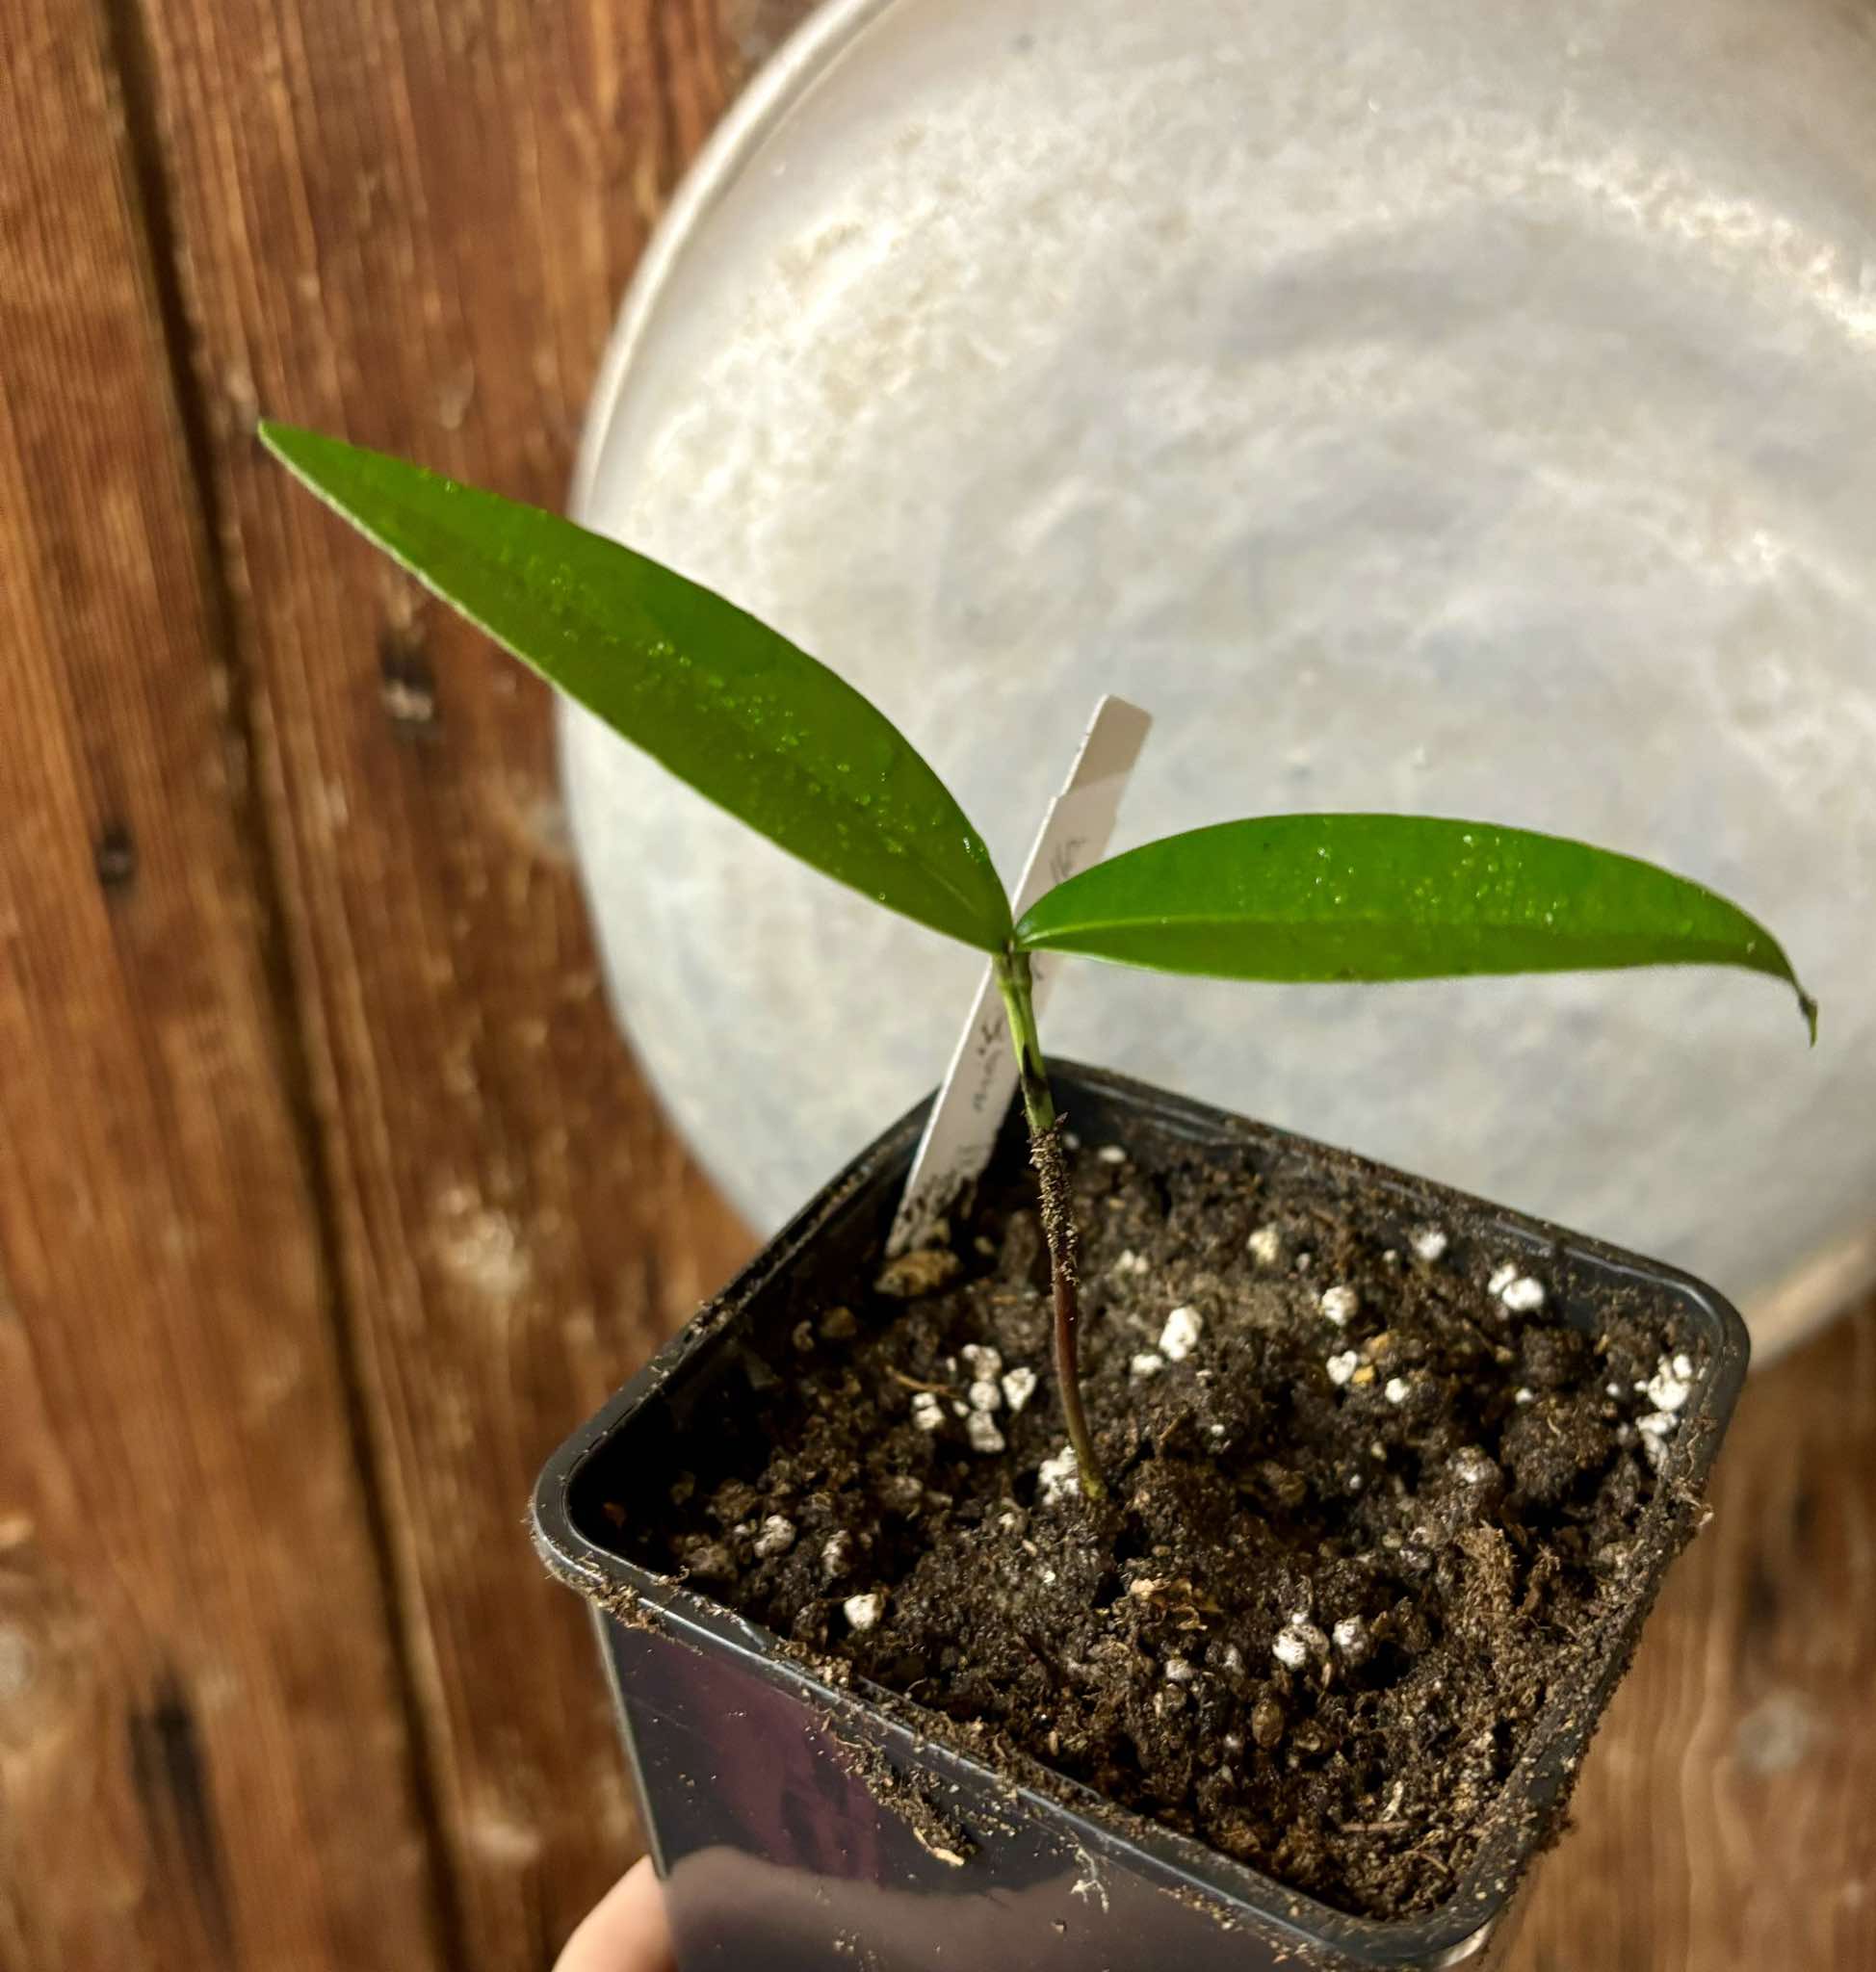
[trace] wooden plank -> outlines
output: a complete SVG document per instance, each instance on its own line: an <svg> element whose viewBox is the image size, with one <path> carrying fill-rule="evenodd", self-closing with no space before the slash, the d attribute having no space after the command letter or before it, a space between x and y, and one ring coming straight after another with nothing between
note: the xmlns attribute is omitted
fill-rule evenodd
<svg viewBox="0 0 1876 1972"><path fill-rule="evenodd" d="M674 1145L607 1016L563 837L545 701L510 664L413 591L264 460L249 434L257 406L403 452L519 496L554 502L565 485L584 399L626 273L681 164L711 126L729 83L705 0L168 0L142 13L233 586L241 664L253 701L258 784L274 838L373 1448L382 1481L429 1764L458 1896L465 1966L540 1965L631 1853L637 1836L583 1618L532 1559L521 1516L538 1462L731 1267L747 1241Z"/></svg>
<svg viewBox="0 0 1876 1972"><path fill-rule="evenodd" d="M590 0L538 15L520 7L197 0L144 14L232 568L241 588L241 672L252 693L263 800L287 883L290 937L376 1455L384 1469L427 1747L464 1914L461 1964L536 1965L622 1857L630 1836L601 1701L572 1611L535 1582L515 1520L535 1459L734 1258L742 1239L670 1146L605 1023L563 855L539 699L264 473L245 435L257 404L400 448L535 499L560 487L592 359L644 226L738 75L773 41L791 0L721 0L721 33L700 0ZM1853 1962L1876 1956L1875 1866L1857 1808L1870 1664L1856 1620L1873 1601L1867 1501L1875 1446L1868 1318L1755 1386L1726 1467L1720 1520L1682 1565L1584 1781L1578 1832L1548 1868L1518 1962L1544 1971ZM24 1954L0 1902L0 1961ZM144 1770L177 1734L144 1730Z"/></svg>
<svg viewBox="0 0 1876 1972"><path fill-rule="evenodd" d="M197 502L188 473L119 105L90 0L47 0L9 17L0 95L0 1962L13 1972L174 1972L174 1968L440 1967L433 1871L417 1802L388 1608L334 1347L330 1288L267 982L239 754L232 746Z"/></svg>
<svg viewBox="0 0 1876 1972"><path fill-rule="evenodd" d="M1576 1828L1541 1876L1514 1964L1525 1972L1760 1972L1769 1967L1845 1968L1876 1964L1876 1822L1867 1809L1876 1763L1876 1308L1875 1304L1751 1381L1720 1466L1712 1520L1679 1565L1587 1763L1576 1806Z"/></svg>

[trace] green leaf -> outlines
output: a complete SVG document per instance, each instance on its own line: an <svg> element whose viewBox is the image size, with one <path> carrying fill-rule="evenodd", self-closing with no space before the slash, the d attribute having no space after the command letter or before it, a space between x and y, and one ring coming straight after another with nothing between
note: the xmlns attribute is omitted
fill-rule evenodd
<svg viewBox="0 0 1876 1972"><path fill-rule="evenodd" d="M987 951L1002 949L1009 932L1009 905L983 842L936 774L888 719L837 675L743 610L650 559L556 516L328 437L266 421L260 437L300 479L448 604L701 793L818 869L933 929Z"/></svg>
<svg viewBox="0 0 1876 1972"><path fill-rule="evenodd" d="M1653 865L1570 840L1481 823L1376 815L1305 815L1240 820L1163 839L1097 865L1044 895L1016 926L1016 945L1028 950L1071 952L1171 972L1275 981L1385 981L1467 974L1698 964L1729 965L1766 973L1791 984L1815 1040L1815 1009L1770 931L1722 897Z"/></svg>

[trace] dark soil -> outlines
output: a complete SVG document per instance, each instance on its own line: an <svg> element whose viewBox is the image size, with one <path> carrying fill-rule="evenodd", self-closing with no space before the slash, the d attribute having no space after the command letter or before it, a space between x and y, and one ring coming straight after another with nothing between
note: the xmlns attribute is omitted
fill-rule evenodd
<svg viewBox="0 0 1876 1972"><path fill-rule="evenodd" d="M1680 1421L1673 1357L1696 1383L1705 1366L1691 1335L1662 1332L1660 1313L1602 1306L1586 1331L1562 1319L1571 1287L1524 1255L1508 1303L1490 1284L1510 1255L1455 1222L1438 1257L1356 1196L1325 1200L1211 1155L1145 1175L1112 1150L1086 1146L1075 1160L1082 1283L1084 1397L1114 1496L1101 1516L1047 1479L1065 1443L1048 1362L1047 1258L1021 1181L984 1202L949 1255L887 1277L902 1294L802 1284L759 1426L712 1434L721 1466L682 1474L662 1516L623 1515L634 1557L691 1580L779 1633L998 1741L1346 1911L1388 1918L1426 1909L1449 1893L1547 1697L1635 1586L1637 1539L1660 1445ZM1178 1361L1161 1341L1175 1309L1197 1314L1197 1338ZM1001 1374L1035 1370L1035 1394L1013 1412ZM973 1383L996 1388L996 1409L973 1412ZM1677 1502L1674 1539L1691 1523L1690 1500Z"/></svg>

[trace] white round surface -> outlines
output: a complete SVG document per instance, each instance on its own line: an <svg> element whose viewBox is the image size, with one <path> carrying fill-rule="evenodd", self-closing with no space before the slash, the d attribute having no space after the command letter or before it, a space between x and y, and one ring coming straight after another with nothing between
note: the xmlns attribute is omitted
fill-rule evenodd
<svg viewBox="0 0 1876 1972"><path fill-rule="evenodd" d="M693 177L633 297L586 439L580 515L761 613L874 696L951 783L1010 877L1100 689L1119 689L1158 715L1114 845L1245 813L1350 807L1474 816L1576 835L1653 857L1718 887L1770 921L1824 1005L1823 1042L1809 1055L1789 998L1763 979L1703 971L1335 990L1200 983L1070 963L1045 1023L1048 1045L1383 1157L1692 1267L1747 1306L1762 1349L1839 1305L1876 1267L1876 32L1834 0L1363 0L1303 8L1289 0L862 0L825 10L739 108ZM770 1227L943 1072L979 962L795 866L577 714L563 755L573 822L617 1008L677 1121L743 1210Z"/></svg>

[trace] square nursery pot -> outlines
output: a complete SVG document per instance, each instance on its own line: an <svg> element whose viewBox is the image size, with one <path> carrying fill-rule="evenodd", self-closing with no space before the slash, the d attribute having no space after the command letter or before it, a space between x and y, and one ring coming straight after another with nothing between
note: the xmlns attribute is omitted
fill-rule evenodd
<svg viewBox="0 0 1876 1972"><path fill-rule="evenodd" d="M1393 1923L1342 1914L1172 1830L1111 1807L1082 1786L1032 1768L998 1772L957 1746L957 1728L835 1666L817 1665L705 1595L625 1558L606 1502L655 1495L772 1375L761 1365L787 1347L785 1283L802 1265L829 1280L871 1278L923 1121L924 1105L891 1128L787 1227L748 1268L549 1461L534 1500L534 1535L549 1569L589 1599L685 1972L800 1972L847 1965L873 1972L1255 1972L1264 1967L1483 1967L1500 1962L1531 1863L1557 1829L1577 1767L1685 1529L1684 1502L1701 1492L1744 1375L1749 1338L1733 1307L1690 1277L1534 1220L1104 1072L1057 1066L1057 1097L1085 1140L1119 1143L1148 1171L1173 1147L1228 1152L1348 1195L1352 1186L1400 1233L1430 1219L1549 1269L1562 1319L1588 1329L1612 1294L1696 1336L1707 1363L1665 1455L1640 1531L1635 1597L1588 1639L1550 1690L1462 1877L1431 1912ZM1000 1155L1022 1155L1012 1133Z"/></svg>

